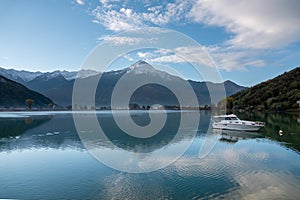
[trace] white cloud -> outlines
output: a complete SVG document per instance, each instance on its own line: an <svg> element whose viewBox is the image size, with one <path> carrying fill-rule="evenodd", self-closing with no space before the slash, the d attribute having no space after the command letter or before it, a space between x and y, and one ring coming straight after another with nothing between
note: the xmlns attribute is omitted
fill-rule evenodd
<svg viewBox="0 0 300 200"><path fill-rule="evenodd" d="M177 55L166 55L164 56L158 57L146 60L148 61L146 62L159 63L182 63L187 62L181 58Z"/></svg>
<svg viewBox="0 0 300 200"><path fill-rule="evenodd" d="M107 42L113 45L134 45L139 43L143 41L143 38L135 37L118 36L112 36L106 35L108 36L99 37L98 40L105 42Z"/></svg>
<svg viewBox="0 0 300 200"><path fill-rule="evenodd" d="M76 0L76 3L80 5L84 5L86 3L82 0Z"/></svg>
<svg viewBox="0 0 300 200"><path fill-rule="evenodd" d="M100 23L109 30L116 31L124 31L142 27L156 25L161 26L169 24L174 22L179 23L188 23L192 21L198 23L214 26L224 27L233 37L224 43L235 48L250 48L255 49L276 48L280 48L296 41L300 41L300 2L297 0L276 0L268 1L254 0L250 1L230 0L188 0L184 1L178 0L171 3L164 2L143 3L147 6L145 10L137 9L126 1L122 4L116 0L100 0L101 4L93 12L96 22ZM130 9L128 5L131 5Z"/></svg>
<svg viewBox="0 0 300 200"><path fill-rule="evenodd" d="M265 65L265 61L258 58L258 55L263 53L259 51L247 50L236 50L223 47L213 47L187 46L183 46L170 50L166 50L162 49L157 51L149 59L149 55L147 55L148 60L147 61L155 63L183 63L187 62L196 63L211 67L216 67L227 71L231 71L236 69L241 70L245 70L248 66L257 67L261 67ZM143 56L138 56L141 58Z"/></svg>
<svg viewBox="0 0 300 200"><path fill-rule="evenodd" d="M138 52L137 55L138 57L143 59L148 58L153 56L153 54L149 52Z"/></svg>
<svg viewBox="0 0 300 200"><path fill-rule="evenodd" d="M149 22L156 25L163 25L174 22L179 22L180 20L184 20L185 17L189 11L189 10L191 6L190 1L180 1L178 0L173 3L169 3L163 6L162 5L150 7L148 9L149 12L140 14L144 17L141 18L146 22Z"/></svg>
<svg viewBox="0 0 300 200"><path fill-rule="evenodd" d="M236 70L245 70L248 66L255 67L262 67L266 64L264 60L259 58L259 55L263 55L263 52L259 51L255 51L250 49L241 49L237 50L219 46L217 47L206 47L207 51L215 63L218 68L221 69L228 71Z"/></svg>
<svg viewBox="0 0 300 200"><path fill-rule="evenodd" d="M104 7L99 6L92 12L95 17L95 19L109 30L116 31L126 31L143 27L143 24L139 17L136 13L129 9L122 8L119 10L107 9Z"/></svg>
<svg viewBox="0 0 300 200"><path fill-rule="evenodd" d="M93 22L103 25L107 29L116 32L132 30L149 26L163 26L175 23L190 23L203 24L215 27L222 27L227 31L230 36L225 42L206 47L206 50L219 68L229 71L236 70L245 70L249 67L264 67L268 61L261 58L271 52L264 52L265 49L272 49L274 54L279 49L300 40L300 1L296 0L265 0L267 1L255 0L250 1L242 0L185 0L187 1L176 0L170 3L164 1L160 2L156 1L141 1L145 9L138 8L128 1L122 2L118 0L100 0L101 5L92 11L94 18ZM185 61L177 55L179 53L193 62L204 63L210 66L214 65L209 58L203 51L193 47L183 47L174 50L175 54L166 53L160 54L156 57L147 58L151 62L167 62L180 63ZM133 44L140 42L135 39L123 38L105 38L116 44ZM143 58L141 53L138 57Z"/></svg>
<svg viewBox="0 0 300 200"><path fill-rule="evenodd" d="M114 7L114 3L117 3L121 1L119 0L100 0L98 1L102 4L100 5L106 8L113 8Z"/></svg>
<svg viewBox="0 0 300 200"><path fill-rule="evenodd" d="M94 16L96 21L101 23L105 27L109 30L116 31L126 31L151 25L156 25L161 26L175 21L177 22L182 19L186 16L191 6L189 1L182 1L178 0L173 3L160 3L163 5L154 6L150 6L144 11L140 11L125 7L119 7L114 1L100 0L102 6L98 6L92 13Z"/></svg>
<svg viewBox="0 0 300 200"><path fill-rule="evenodd" d="M213 67L215 66L209 55L207 53L203 47L197 46L181 46L183 47L178 47L172 50L166 49L162 49L155 51L156 55L156 57L154 57L148 60L149 62L158 63L183 63L187 62L203 64L208 66Z"/></svg>
<svg viewBox="0 0 300 200"><path fill-rule="evenodd" d="M190 12L189 16L196 22L207 24L213 26L217 26L224 27L228 32L233 34L233 38L229 39L226 43L236 48L251 48L255 49L276 48L280 48L285 46L300 39L300 11L300 1L296 0L288 0L290 1L282 0L265 1L257 0L248 1L232 0L225 0L221 1L215 0L197 0Z"/></svg>

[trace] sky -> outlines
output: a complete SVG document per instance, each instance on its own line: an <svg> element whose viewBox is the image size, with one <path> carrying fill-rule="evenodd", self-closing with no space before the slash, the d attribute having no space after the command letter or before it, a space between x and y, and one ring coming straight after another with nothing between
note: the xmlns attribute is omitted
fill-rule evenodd
<svg viewBox="0 0 300 200"><path fill-rule="evenodd" d="M114 45L130 45L142 42L146 38L139 38L126 35L121 35L129 31L151 27L173 30L197 42L199 46L184 45L171 49L173 53L183 53L186 58L193 63L199 63L203 62L201 51L205 51L213 61L223 80L231 80L241 85L250 86L274 77L300 65L300 0L294 0L203 0L159 0L61 0L0 0L0 67L9 69L26 70L30 71L79 70L92 50L103 43L110 42ZM151 64L158 66L173 66L181 71L185 71L185 77L191 79L197 79L185 63L173 54L165 54L166 50L162 48L149 51L142 49L128 54L118 61L118 65L126 67L138 60L145 60Z"/></svg>

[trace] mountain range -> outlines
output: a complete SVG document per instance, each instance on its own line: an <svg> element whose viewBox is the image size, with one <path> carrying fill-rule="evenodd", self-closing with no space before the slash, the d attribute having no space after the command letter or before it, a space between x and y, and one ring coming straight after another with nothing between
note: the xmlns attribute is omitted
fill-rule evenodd
<svg viewBox="0 0 300 200"><path fill-rule="evenodd" d="M169 84L175 85L179 87L185 80L181 78L156 69L144 61L139 61L128 67L115 71L104 72L102 73L92 70L81 70L77 72L60 71L48 72L36 72L20 71L11 69L9 70L0 68L0 75L22 84L30 89L40 93L52 99L56 104L60 105L67 106L72 104L72 98L73 86L76 79L85 82L90 82L96 80L101 73L101 78L98 85L95 98L96 102L96 106L105 106L110 105L112 92L119 79L125 74L129 77L124 84L128 86L133 85L139 80L150 79ZM178 105L178 100L170 90L158 84L147 84L137 89L132 96L130 101L136 103L147 105L157 104L168 105ZM189 83L194 90L200 105L208 105L212 103L210 97L208 87L217 93L224 86L226 91L226 95L229 96L246 88L230 81L226 81L223 83L201 82L188 80ZM217 101L221 99L221 95Z"/></svg>
<svg viewBox="0 0 300 200"><path fill-rule="evenodd" d="M45 79L50 79L54 78L58 76L62 76L67 80L72 80L78 78L85 78L100 73L94 70L84 69L77 71L69 71L71 72L64 70L62 71L58 70L51 72L39 72L41 71L34 72L22 70L9 69L5 69L0 67L0 75L1 75L9 79L13 80L22 84L26 83L36 78L41 76Z"/></svg>

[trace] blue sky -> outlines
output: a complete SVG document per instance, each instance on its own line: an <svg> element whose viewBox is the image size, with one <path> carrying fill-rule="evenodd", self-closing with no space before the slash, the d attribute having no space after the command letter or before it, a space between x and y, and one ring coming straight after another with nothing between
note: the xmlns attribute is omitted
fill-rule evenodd
<svg viewBox="0 0 300 200"><path fill-rule="evenodd" d="M132 39L117 37L115 35L138 28L151 27L158 27L170 29L180 32L197 41L207 52L214 61L224 80L229 79L241 85L250 86L273 77L300 65L300 1L296 0L225 0L221 1L215 0L188 0L184 1L178 0L167 1L149 0L127 0L123 1L111 0L90 1L86 0L0 0L0 67L37 71L70 70L78 70L90 52L98 45L107 40L121 43L132 43ZM174 66L184 71L186 65L158 54L152 54L150 58L142 51L137 51L134 56L130 55L128 59L122 59L124 66L130 65L139 59L143 59L155 65L164 65ZM185 51L187 57L192 58L194 62L201 62L197 58L198 48L181 47L173 51ZM192 71L186 70L186 77L195 79Z"/></svg>

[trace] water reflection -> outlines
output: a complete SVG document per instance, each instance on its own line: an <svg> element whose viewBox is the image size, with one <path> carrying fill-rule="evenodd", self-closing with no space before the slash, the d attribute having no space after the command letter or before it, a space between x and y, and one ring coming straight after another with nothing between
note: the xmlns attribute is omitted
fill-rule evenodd
<svg viewBox="0 0 300 200"><path fill-rule="evenodd" d="M261 133L257 132L250 132L240 131L222 130L213 130L214 133L220 135L220 137L219 141L229 143L235 143L239 141L240 140L245 140L249 139L262 138L264 137Z"/></svg>
<svg viewBox="0 0 300 200"><path fill-rule="evenodd" d="M94 147L104 146L108 148L114 149L117 147L124 150L129 151L143 153L147 153L152 152L164 147L171 142L174 144L184 140L192 140L198 132L198 127L194 127L190 124L186 124L185 127L181 127L180 131L184 133L178 136L178 131L180 120L181 115L188 115L188 117L192 117L198 113L188 112L190 113L171 112L167 112L167 119L163 129L153 136L148 138L137 138L129 135L120 129L116 124L111 115L106 116L106 117L98 115L98 120L106 136L113 144L104 143L105 139L97 137L95 138L91 137L89 143L95 143ZM149 117L147 113L135 113L132 117L134 121L141 125L147 125ZM203 131L206 131L208 127L207 120L209 123L210 115L201 115L200 125ZM90 130L91 132L94 130Z"/></svg>
<svg viewBox="0 0 300 200"><path fill-rule="evenodd" d="M84 149L78 136L71 113L60 114L50 113L46 114L34 115L24 118L17 117L15 118L0 118L0 146L1 150L17 148L28 148L33 147L37 148L42 147L60 148L71 147ZM235 113L242 119L264 121L267 125L258 133L253 133L234 131L222 131L214 130L214 134L220 134L219 140L222 142L236 143L240 140L251 139L266 137L300 153L300 122L298 124L299 114L269 113L244 113ZM112 141L114 146L102 140L94 141L92 138L90 142L95 144L95 146L101 146L112 149L117 147L128 151L137 152L151 152L161 148L168 144L176 135L180 118L180 113L172 112L168 114L168 119L165 127L158 134L153 137L145 139L135 138L125 133L118 128L115 123L110 112L97 113L98 120L103 129L107 134L106 136ZM186 126L185 134L173 141L175 143L184 140L189 140L194 137L195 130L198 137L204 137L209 129L209 124L211 116L210 112L201 112L199 128L196 130ZM136 112L132 116L133 120L141 125L149 123L148 114ZM283 135L278 134L278 130L283 130ZM87 130L88 135L94 130ZM88 114L83 115L88 118Z"/></svg>
<svg viewBox="0 0 300 200"><path fill-rule="evenodd" d="M165 125L161 131L152 137L148 138L138 138L131 136L127 134L119 128L115 122L112 117L98 117L98 121L99 121L102 128L107 137L115 146L128 151L137 152L141 152L146 153L154 151L168 144L175 136L177 132L179 126L180 120L180 113L167 113L167 120ZM132 119L140 125L144 126L148 124L149 118L147 114L139 114L135 113L137 114L132 115ZM190 137L188 136L192 134L187 133L186 137ZM114 148L112 145L110 148Z"/></svg>
<svg viewBox="0 0 300 200"><path fill-rule="evenodd" d="M41 125L51 120L52 116L32 116L28 117L24 117L26 118L21 117L17 118L0 118L0 138L9 137L13 137L22 135L25 132L30 129L32 129Z"/></svg>
<svg viewBox="0 0 300 200"><path fill-rule="evenodd" d="M12 118L0 118L0 131L1 135L0 140L0 151L11 151L17 149L46 148L51 148L56 149L69 147L76 148L84 148L80 141L75 129L73 121L70 114L57 114L39 113L39 115L35 114L25 118L24 117Z"/></svg>
<svg viewBox="0 0 300 200"><path fill-rule="evenodd" d="M0 149L5 151L5 150L37 148L52 148L56 149L61 148L78 148L85 149L81 142L74 124L73 118L71 113L64 113L60 114L56 113L44 114L40 114L24 118L0 118ZM195 127L183 127L184 134L174 140L173 140L177 133L181 114L178 112L172 112L168 113L167 121L164 127L159 133L152 137L144 139L132 137L119 129L112 117L111 112L100 112L97 114L98 120L106 135L112 142L113 146L104 139L99 138L95 139L92 135L97 133L91 128L84 131L86 135L91 135L90 141L89 142L97 148L100 147L107 148L112 150L118 148L134 152L151 152L164 147L172 141L174 143L178 143L183 140L192 140L193 137L201 132L201 134L206 134L209 124L210 114L206 112L201 114L201 118L199 126L199 130ZM135 112L132 116L133 120L141 124L147 124L148 116L146 113ZM82 114L83 119L88 121L91 116L88 112ZM188 115L194 115L192 113Z"/></svg>
<svg viewBox="0 0 300 200"><path fill-rule="evenodd" d="M71 113L36 116L29 118L0 119L0 136L0 175L0 194L1 198L32 199L170 199L297 199L300 194L300 157L298 151L291 151L299 143L296 136L299 131L297 124L298 116L281 114L237 114L243 119L267 121L267 129L258 133L233 132L227 131L211 133L211 136L217 136L220 140L208 155L202 159L198 158L199 148L202 145L208 129L211 116L209 112L201 112L200 123L195 140L185 154L175 162L163 169L154 172L142 174L133 174L120 172L106 167L90 156L81 143L75 128ZM156 137L143 141L129 137L114 127L110 112L97 114L99 122L103 124L113 142L114 146L104 141L89 141L98 147L102 147L103 152L109 157L113 151L124 150L134 153L139 152L147 152L152 153L162 148L174 138L174 131L177 127L178 113L171 114L166 129ZM185 134L172 143L175 153L177 146L189 141L193 136L192 130L187 127ZM141 123L146 123L147 115L135 113L133 118ZM173 154L162 154L158 159L165 161L172 158ZM280 137L277 128L284 130L284 135ZM121 162L129 162L128 160L122 161L122 158L112 157ZM221 140L225 137L229 137L229 141ZM15 131L14 126L22 127ZM139 162L146 158L138 157ZM148 163L140 162L140 166Z"/></svg>
<svg viewBox="0 0 300 200"><path fill-rule="evenodd" d="M298 123L299 115L300 114L292 113L256 113L245 112L241 113L236 113L243 119L256 120L261 121L259 120L266 122L266 124L265 128L261 130L261 133L265 135L268 138L272 140L277 141L282 145L283 145L296 151L299 153L300 151L300 123ZM283 134L279 134L279 130L283 130Z"/></svg>

